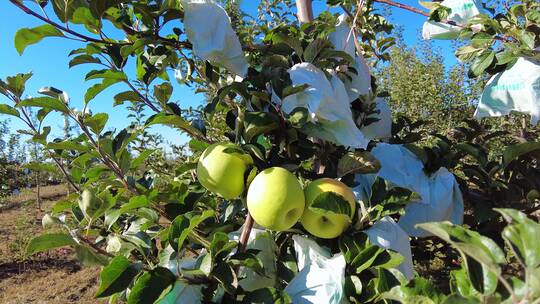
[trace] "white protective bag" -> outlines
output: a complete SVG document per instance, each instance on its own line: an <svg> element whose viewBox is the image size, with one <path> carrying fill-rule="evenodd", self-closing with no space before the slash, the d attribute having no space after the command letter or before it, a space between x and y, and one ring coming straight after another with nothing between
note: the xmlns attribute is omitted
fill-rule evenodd
<svg viewBox="0 0 540 304"><path fill-rule="evenodd" d="M430 203L426 204L424 200L420 201L414 201L408 204L405 208L405 214L400 218L398 223L410 236L419 237L424 237L432 235L424 230L415 228L415 225L422 223L431 222L449 221L455 224L461 224L463 219L464 207L462 194L458 184L453 174L449 172L446 168L442 167L429 177L429 199Z"/></svg>
<svg viewBox="0 0 540 304"><path fill-rule="evenodd" d="M423 163L410 151L402 145L379 143L370 152L380 161L381 169L375 174L360 175L355 176L355 182L360 184L352 189L358 199L366 199L371 197L371 189L376 176L383 178L396 186L406 188L419 194L421 198L411 201L405 208L405 214L401 216L398 223L409 236L422 237L430 235L426 231L414 228L416 224L437 221L449 221L455 224L461 224L464 210L462 194L454 175L445 168L441 167L438 171L428 177L423 170Z"/></svg>
<svg viewBox="0 0 540 304"><path fill-rule="evenodd" d="M420 159L412 152L403 145L379 143L371 151L372 155L380 161L381 167L377 175L386 180L399 187L406 188L415 192L424 200L426 204L429 204L429 180L423 170L424 166Z"/></svg>
<svg viewBox="0 0 540 304"><path fill-rule="evenodd" d="M412 279L414 275L414 271L410 243L408 234L390 217L386 216L378 221L371 227L365 231L368 236L371 243L385 249L389 249L395 251L404 257L403 261L397 268L408 280Z"/></svg>
<svg viewBox="0 0 540 304"><path fill-rule="evenodd" d="M350 55L351 57L355 58L355 47L354 38L351 33L351 29L347 22L348 17L344 13L338 17L338 21L334 32L330 33L328 37L329 41L333 44L335 49L338 50L343 51Z"/></svg>
<svg viewBox="0 0 540 304"><path fill-rule="evenodd" d="M375 102L377 106L374 108L380 112L369 116L370 117L374 117L379 119L379 120L361 128L361 132L363 133L365 137L371 140L374 139L381 139L390 138L392 135L391 131L392 127L392 116L390 108L387 103L383 98L376 98Z"/></svg>
<svg viewBox="0 0 540 304"><path fill-rule="evenodd" d="M261 251L256 255L262 262L264 269L264 276L257 274L254 270L245 267L241 267L238 272L238 276L243 279L239 280L239 284L245 291L251 291L262 288L275 286L277 278L276 254L278 249L273 237L269 231L262 229L252 228L246 247L248 249L255 249ZM240 237L243 226L240 229L229 234L229 238L233 240L238 241Z"/></svg>
<svg viewBox="0 0 540 304"><path fill-rule="evenodd" d="M293 237L295 251L297 255L298 273L290 282L284 290L290 296L292 303L299 304L336 304L343 303L345 296L343 292L343 288L345 280L345 267L346 263L343 254L340 253L332 256L328 249L322 248L314 241L308 238L297 235Z"/></svg>
<svg viewBox="0 0 540 304"><path fill-rule="evenodd" d="M347 15L343 14L339 16L335 31L330 34L328 38L333 44L336 50L343 51L347 53L356 60L352 67L356 70L356 74L350 71L345 72L350 79L344 79L343 82L349 98L350 103L361 95L368 94L371 90L371 76L369 71L369 67L361 55L357 56L355 54L355 48L354 37L351 33L351 27L347 24Z"/></svg>
<svg viewBox="0 0 540 304"><path fill-rule="evenodd" d="M189 40L192 44L194 54L205 60L207 60L214 64L225 68L237 75L243 77L247 74L248 64L243 52L239 40L230 23L230 19L224 9L218 5L212 0L180 0L184 10L184 28Z"/></svg>
<svg viewBox="0 0 540 304"><path fill-rule="evenodd" d="M289 114L298 107L302 107L308 110L310 121L315 124L305 126L305 130L307 134L348 147L359 148L366 148L368 141L353 121L350 104L342 81L334 74L330 81L320 69L309 63L301 63L295 65L288 71L293 85L300 85L307 84L310 86L303 91L286 97L282 101L282 109L285 113Z"/></svg>
<svg viewBox="0 0 540 304"><path fill-rule="evenodd" d="M451 8L451 11L447 18L448 21L452 21L459 26L455 26L440 22L428 21L423 24L422 35L424 39L456 39L459 35L460 27L465 25L475 16L483 12L481 5L477 0L446 0L441 2L441 5Z"/></svg>
<svg viewBox="0 0 540 304"><path fill-rule="evenodd" d="M491 116L500 116L507 115L513 111L519 112L531 115L531 121L533 125L537 124L540 118L540 63L520 57L513 66L509 69L492 76L486 85L482 94L481 99L474 114L474 118L481 118Z"/></svg>

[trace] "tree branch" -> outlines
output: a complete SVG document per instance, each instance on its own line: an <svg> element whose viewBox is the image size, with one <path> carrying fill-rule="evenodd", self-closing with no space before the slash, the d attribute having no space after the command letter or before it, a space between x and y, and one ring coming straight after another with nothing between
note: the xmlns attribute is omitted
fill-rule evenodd
<svg viewBox="0 0 540 304"><path fill-rule="evenodd" d="M238 252L242 252L245 251L249 237L250 233L252 229L254 221L248 210L248 212L240 237L238 245Z"/></svg>
<svg viewBox="0 0 540 304"><path fill-rule="evenodd" d="M65 32L82 39L88 42L92 42L108 44L115 44L124 45L133 44L130 42L121 42L109 41L95 38L78 33L49 19L44 17L37 13L33 11L17 0L9 0L11 3L26 13L39 19Z"/></svg>
<svg viewBox="0 0 540 304"><path fill-rule="evenodd" d="M413 12L424 16L428 17L431 15L430 14L426 12L408 5L407 5L397 2L390 0L372 0L375 2L386 4L392 6ZM448 20L442 20L439 22L443 23L462 28L464 28L464 27L452 21ZM497 40L505 42L512 42L512 40L505 36L495 36L494 39Z"/></svg>
<svg viewBox="0 0 540 304"><path fill-rule="evenodd" d="M297 17L298 19L301 23L305 23L309 22L313 20L312 0L296 0L297 13Z"/></svg>
<svg viewBox="0 0 540 304"><path fill-rule="evenodd" d="M99 253L108 257L112 258L116 257L114 255L104 250L91 241L80 235L77 235L77 238L81 241L89 246L95 250Z"/></svg>
<svg viewBox="0 0 540 304"><path fill-rule="evenodd" d="M423 15L427 17L431 16L430 15L430 14L426 12L416 8L400 3L389 0L372 0L375 2L383 3L392 6L407 10L415 13Z"/></svg>

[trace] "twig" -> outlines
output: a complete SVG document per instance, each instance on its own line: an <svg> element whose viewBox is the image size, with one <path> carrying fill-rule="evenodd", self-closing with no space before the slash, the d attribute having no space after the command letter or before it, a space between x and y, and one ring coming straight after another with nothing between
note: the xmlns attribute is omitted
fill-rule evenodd
<svg viewBox="0 0 540 304"><path fill-rule="evenodd" d="M407 5L397 2L390 0L372 0L375 2L382 3L399 8L413 12L430 18L430 14L426 12L408 5ZM442 20L440 22L461 28L465 27L454 22L449 20ZM495 36L493 39L505 42L512 42L512 40L507 37L503 36Z"/></svg>
<svg viewBox="0 0 540 304"><path fill-rule="evenodd" d="M252 229L254 221L248 210L248 212L240 237L238 245L238 252L242 252L245 251L249 237L250 233Z"/></svg>
<svg viewBox="0 0 540 304"><path fill-rule="evenodd" d="M76 235L78 236L76 237L84 243L88 245L99 253L108 257L114 258L115 256L108 252L104 250L91 241L84 237L80 235Z"/></svg>
<svg viewBox="0 0 540 304"><path fill-rule="evenodd" d="M396 7L403 9L419 14L429 17L431 15L430 14L426 12L416 8L400 3L389 0L372 0L375 2L383 3Z"/></svg>
<svg viewBox="0 0 540 304"><path fill-rule="evenodd" d="M143 102L144 103L148 106L155 112L159 113L160 111L158 108L153 105L151 101L142 94L133 86L129 80L125 80L124 82L130 87L132 91L133 91L140 97Z"/></svg>

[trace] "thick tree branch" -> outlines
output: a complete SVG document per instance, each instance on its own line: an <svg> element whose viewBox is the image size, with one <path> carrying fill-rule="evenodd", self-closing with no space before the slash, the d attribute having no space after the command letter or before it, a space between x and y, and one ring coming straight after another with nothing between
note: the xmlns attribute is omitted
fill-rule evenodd
<svg viewBox="0 0 540 304"><path fill-rule="evenodd" d="M302 23L306 23L309 22L313 20L312 0L297 0L296 2L297 12L297 16L298 20Z"/></svg>

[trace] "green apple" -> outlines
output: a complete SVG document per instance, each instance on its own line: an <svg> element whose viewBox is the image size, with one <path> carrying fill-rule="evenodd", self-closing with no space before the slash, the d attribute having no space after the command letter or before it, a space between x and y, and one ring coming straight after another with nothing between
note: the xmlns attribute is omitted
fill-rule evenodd
<svg viewBox="0 0 540 304"><path fill-rule="evenodd" d="M256 223L268 229L276 231L281 231L289 229L296 223L303 213L305 206L305 199L302 187L295 175L283 168L277 167L266 169L259 173L250 184L247 195L247 206L250 213Z"/></svg>
<svg viewBox="0 0 540 304"><path fill-rule="evenodd" d="M323 178L310 182L304 191L306 199L306 208L300 220L303 227L312 235L322 238L329 239L337 237L343 233L349 226L356 207L356 201L355 196L351 189L348 186L341 182L330 178ZM350 204L351 210L351 215L328 213L324 214L315 212L308 208L313 202L317 196L325 192L332 192L341 196Z"/></svg>
<svg viewBox="0 0 540 304"><path fill-rule="evenodd" d="M232 152L224 152L225 149L233 150L239 148L235 145L231 143L216 143L208 147L202 154L199 159L197 167L197 177L202 186L210 191L219 195L226 199L232 199L237 197L244 192L244 174L248 165L253 163L252 158L247 154Z"/></svg>

